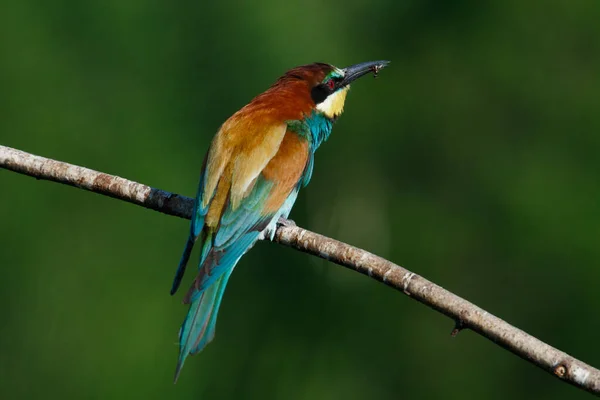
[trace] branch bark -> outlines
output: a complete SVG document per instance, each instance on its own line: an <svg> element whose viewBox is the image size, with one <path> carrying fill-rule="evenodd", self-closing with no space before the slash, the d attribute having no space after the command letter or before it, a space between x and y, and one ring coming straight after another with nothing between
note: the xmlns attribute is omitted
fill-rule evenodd
<svg viewBox="0 0 600 400"><path fill-rule="evenodd" d="M462 329L468 328L566 382L600 396L600 371L593 367L547 344L428 280L404 268L364 250L295 226L279 225L274 240L278 243L330 261L377 280L440 312L454 320L456 324L453 335ZM154 188L116 176L95 171L82 167L38 156L0 145L0 167L37 178L62 183L129 202L167 214L189 219L192 213L193 199Z"/></svg>

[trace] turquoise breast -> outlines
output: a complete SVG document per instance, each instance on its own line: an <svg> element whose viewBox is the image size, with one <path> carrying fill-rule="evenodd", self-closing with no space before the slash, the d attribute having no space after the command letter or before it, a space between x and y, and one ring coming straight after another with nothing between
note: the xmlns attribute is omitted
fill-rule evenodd
<svg viewBox="0 0 600 400"><path fill-rule="evenodd" d="M301 179L302 186L306 186L310 181L312 174L315 152L323 142L327 140L331 133L333 121L320 113L314 111L302 120L287 121L288 128L292 131L307 139L310 146L310 153L309 158L302 180Z"/></svg>

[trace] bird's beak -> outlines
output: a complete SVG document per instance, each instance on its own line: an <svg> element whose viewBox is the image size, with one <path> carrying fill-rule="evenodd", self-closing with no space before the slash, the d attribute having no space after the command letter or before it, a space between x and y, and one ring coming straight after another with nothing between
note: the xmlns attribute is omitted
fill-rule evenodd
<svg viewBox="0 0 600 400"><path fill-rule="evenodd" d="M357 64L347 67L343 69L344 73L344 79L338 84L342 87L345 87L355 80L367 74L372 72L376 77L380 70L386 67L389 63L389 61L376 61L372 62L365 62Z"/></svg>

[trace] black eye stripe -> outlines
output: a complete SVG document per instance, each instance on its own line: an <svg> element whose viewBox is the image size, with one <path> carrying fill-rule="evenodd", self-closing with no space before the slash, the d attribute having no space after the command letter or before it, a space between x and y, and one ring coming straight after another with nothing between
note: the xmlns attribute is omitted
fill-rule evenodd
<svg viewBox="0 0 600 400"><path fill-rule="evenodd" d="M317 104L318 104L324 101L332 92L332 90L325 84L319 84L312 88L311 93L312 100Z"/></svg>

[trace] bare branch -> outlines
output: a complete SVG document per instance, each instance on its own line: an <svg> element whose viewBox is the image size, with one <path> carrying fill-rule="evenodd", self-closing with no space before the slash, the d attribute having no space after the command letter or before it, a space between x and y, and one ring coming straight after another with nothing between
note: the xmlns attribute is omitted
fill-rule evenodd
<svg viewBox="0 0 600 400"><path fill-rule="evenodd" d="M547 344L422 277L391 262L361 249L295 226L280 224L275 235L275 242L336 263L382 282L453 319L456 324L453 335L466 328L470 329L566 382L600 396L600 371ZM0 167L37 178L66 184L126 201L167 214L190 219L194 200L115 176L34 155L0 145Z"/></svg>

